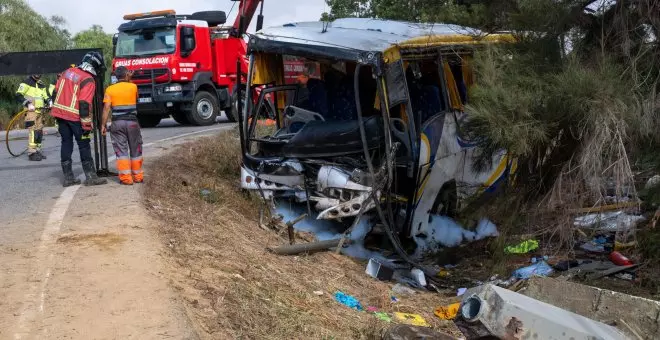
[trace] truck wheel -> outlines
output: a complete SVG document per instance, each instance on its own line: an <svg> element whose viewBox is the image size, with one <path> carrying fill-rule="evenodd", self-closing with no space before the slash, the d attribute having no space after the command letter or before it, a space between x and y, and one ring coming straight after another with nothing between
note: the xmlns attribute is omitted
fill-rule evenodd
<svg viewBox="0 0 660 340"><path fill-rule="evenodd" d="M172 117L178 124L183 125L189 125L190 123L187 116L185 112L177 111L178 112L173 112L171 115Z"/></svg>
<svg viewBox="0 0 660 340"><path fill-rule="evenodd" d="M141 128L151 128L157 126L160 122L162 118L162 117L154 115L150 115L142 116L138 115L138 121Z"/></svg>
<svg viewBox="0 0 660 340"><path fill-rule="evenodd" d="M192 124L200 126L215 124L217 116L220 110L217 98L209 92L203 91L199 91L195 96L192 109L188 112L188 119Z"/></svg>

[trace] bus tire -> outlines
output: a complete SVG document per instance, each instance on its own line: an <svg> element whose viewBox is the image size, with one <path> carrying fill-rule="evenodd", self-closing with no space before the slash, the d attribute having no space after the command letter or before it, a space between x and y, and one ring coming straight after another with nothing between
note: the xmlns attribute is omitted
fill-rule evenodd
<svg viewBox="0 0 660 340"><path fill-rule="evenodd" d="M199 126L211 125L216 123L216 119L220 111L218 100L213 94L202 90L197 93L194 98L192 107L187 116L191 124Z"/></svg>

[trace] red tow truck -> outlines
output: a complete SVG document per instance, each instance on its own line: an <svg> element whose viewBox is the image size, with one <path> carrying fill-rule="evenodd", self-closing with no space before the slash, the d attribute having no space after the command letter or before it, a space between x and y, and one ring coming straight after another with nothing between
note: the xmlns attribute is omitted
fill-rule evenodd
<svg viewBox="0 0 660 340"><path fill-rule="evenodd" d="M260 5L260 13L257 18L257 31L263 26L263 0L231 0L239 2L238 15L232 27L222 26L226 21L226 14L222 11L204 11L186 15L179 15L173 10L167 10L126 15L113 39L113 70L120 66L124 66L133 71L133 82L137 84L139 93L138 106L138 119L142 127L154 127L164 118L171 115L179 124L212 125L223 109L230 121L236 121L238 116L235 103L241 91L236 91L237 75L237 60L241 61L242 84L246 83L247 66L245 32Z"/></svg>

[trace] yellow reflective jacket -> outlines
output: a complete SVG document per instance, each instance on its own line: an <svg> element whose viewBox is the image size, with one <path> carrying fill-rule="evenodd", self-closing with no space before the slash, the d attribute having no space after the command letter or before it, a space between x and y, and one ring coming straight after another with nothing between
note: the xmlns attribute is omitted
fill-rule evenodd
<svg viewBox="0 0 660 340"><path fill-rule="evenodd" d="M42 81L35 81L32 77L28 77L24 82L20 84L16 93L17 100L25 107L30 102L32 102L37 110L44 108L47 100L51 99L55 88L54 85L46 86Z"/></svg>

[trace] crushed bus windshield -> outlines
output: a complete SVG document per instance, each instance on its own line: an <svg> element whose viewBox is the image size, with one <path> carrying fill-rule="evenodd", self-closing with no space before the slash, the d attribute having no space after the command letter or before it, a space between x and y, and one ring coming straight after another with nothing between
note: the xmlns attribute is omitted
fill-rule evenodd
<svg viewBox="0 0 660 340"><path fill-rule="evenodd" d="M170 54L175 52L176 46L176 36L174 28L164 28L160 29L140 30L134 31L120 32L118 36L117 49L116 57L127 57L144 56L162 54Z"/></svg>

